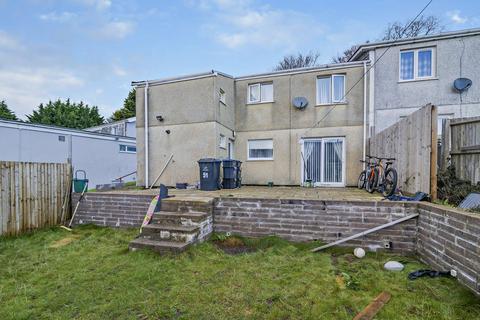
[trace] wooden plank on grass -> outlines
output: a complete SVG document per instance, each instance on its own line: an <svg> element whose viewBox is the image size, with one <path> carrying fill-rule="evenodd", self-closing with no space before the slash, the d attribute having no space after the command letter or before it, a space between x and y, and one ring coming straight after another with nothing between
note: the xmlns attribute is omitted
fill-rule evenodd
<svg viewBox="0 0 480 320"><path fill-rule="evenodd" d="M375 316L391 298L391 294L385 291L384 291L379 295L363 310L352 319L355 320L370 320L374 318Z"/></svg>

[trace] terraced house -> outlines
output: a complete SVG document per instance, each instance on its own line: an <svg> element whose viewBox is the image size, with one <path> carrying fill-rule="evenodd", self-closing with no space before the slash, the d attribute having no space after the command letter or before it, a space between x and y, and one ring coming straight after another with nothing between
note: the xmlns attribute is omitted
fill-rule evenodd
<svg viewBox="0 0 480 320"><path fill-rule="evenodd" d="M216 71L167 79L133 82L136 88L137 114L137 179L139 185L151 185L169 160L173 158L162 175L161 182L167 185L173 185L177 182L195 183L199 178L197 160L207 157L224 158L230 157L242 161L243 184L264 184L271 182L277 185L300 185L308 180L317 186L341 186L354 185L361 169L360 161L365 151L366 116L368 76L362 77L368 66L368 61L353 62L235 77Z"/></svg>

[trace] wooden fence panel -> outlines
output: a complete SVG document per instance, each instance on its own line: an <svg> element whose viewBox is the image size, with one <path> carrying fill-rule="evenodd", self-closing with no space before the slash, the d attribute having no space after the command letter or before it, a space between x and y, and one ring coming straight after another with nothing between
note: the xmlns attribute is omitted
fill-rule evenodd
<svg viewBox="0 0 480 320"><path fill-rule="evenodd" d="M398 173L398 185L402 191L413 193L420 191L428 193L434 198L436 197L437 161L437 112L435 107L429 104L421 108L410 115L372 137L370 140L370 145L369 149L371 155L381 157L392 157L396 158L394 165Z"/></svg>
<svg viewBox="0 0 480 320"><path fill-rule="evenodd" d="M27 231L49 226L53 226L62 223L61 218L62 210L64 210L64 215L68 217L70 205L66 205L64 209L62 207L72 181L72 168L70 164L39 163L19 162L0 161L0 235L17 235Z"/></svg>
<svg viewBox="0 0 480 320"><path fill-rule="evenodd" d="M455 166L456 172L456 177L470 181L474 184L480 182L480 117L473 117L471 118L464 118L452 119L449 121L450 127L450 150L451 164Z"/></svg>

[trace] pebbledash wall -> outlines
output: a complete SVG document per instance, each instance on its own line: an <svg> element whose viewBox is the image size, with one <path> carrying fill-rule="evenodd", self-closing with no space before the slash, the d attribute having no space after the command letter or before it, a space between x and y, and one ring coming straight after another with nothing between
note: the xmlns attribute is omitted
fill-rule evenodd
<svg viewBox="0 0 480 320"><path fill-rule="evenodd" d="M440 270L456 269L458 276L458 280L476 293L480 295L480 215L470 214L454 209L448 209L428 203L376 201L335 201L237 198L217 198L212 202L214 217L214 230L218 232L230 232L244 236L255 237L274 235L293 241L305 241L317 239L328 243L418 212L418 217L344 244L348 246L383 246L385 242L391 242L393 251L409 254L415 254L425 263ZM75 218L74 224L93 224L114 227L136 227L141 224L151 199L151 195L98 193L89 193L81 203ZM79 195L74 195L74 205Z"/></svg>

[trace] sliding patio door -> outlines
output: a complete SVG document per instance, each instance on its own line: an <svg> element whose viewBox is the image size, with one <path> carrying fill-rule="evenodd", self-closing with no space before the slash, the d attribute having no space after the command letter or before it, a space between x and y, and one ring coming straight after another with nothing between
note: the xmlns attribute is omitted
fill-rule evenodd
<svg viewBox="0 0 480 320"><path fill-rule="evenodd" d="M345 156L344 138L324 138L320 139L304 139L302 145L302 181L304 182L310 181L316 186L344 186L345 164L344 165Z"/></svg>

